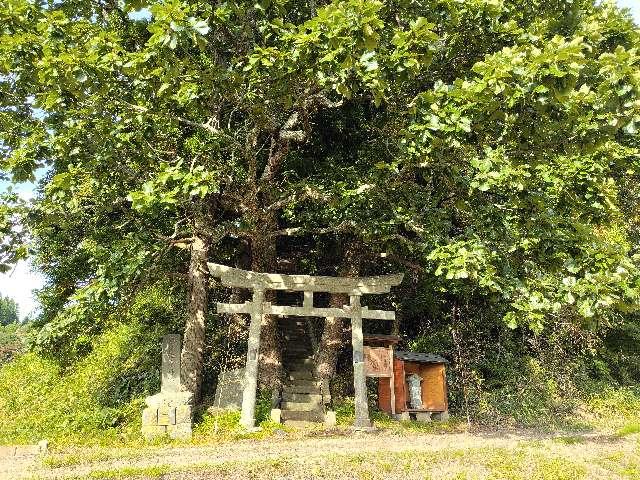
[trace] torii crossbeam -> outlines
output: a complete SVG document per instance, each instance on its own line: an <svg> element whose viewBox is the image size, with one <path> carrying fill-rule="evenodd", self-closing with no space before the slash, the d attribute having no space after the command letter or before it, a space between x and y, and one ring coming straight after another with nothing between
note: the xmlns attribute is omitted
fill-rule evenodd
<svg viewBox="0 0 640 480"><path fill-rule="evenodd" d="M342 317L351 319L352 335L355 402L355 427L359 429L371 428L369 416L364 365L362 319L395 320L395 311L371 310L361 306L360 297L364 294L376 294L389 293L391 288L400 284L403 278L403 274L353 278L320 276L273 274L252 272L209 262L208 266L212 276L219 278L223 286L245 288L253 290L252 301L239 304L217 303L217 313L245 313L251 315L242 405L241 424L249 429L254 427L254 420L257 382L259 345L262 316L267 314L287 316ZM266 290L304 291L303 306L278 306L264 301L264 294ZM318 308L313 305L314 292L341 293L349 295L351 303L340 308Z"/></svg>

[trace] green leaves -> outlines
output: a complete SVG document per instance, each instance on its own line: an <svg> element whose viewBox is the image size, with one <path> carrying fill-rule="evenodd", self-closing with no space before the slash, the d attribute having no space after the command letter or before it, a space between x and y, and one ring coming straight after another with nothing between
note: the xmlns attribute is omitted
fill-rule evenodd
<svg viewBox="0 0 640 480"><path fill-rule="evenodd" d="M303 233L314 254L305 257L304 269L333 268L336 260L313 242L352 242L371 254L367 268L396 269L408 264L416 269L416 285L427 285L435 303L479 294L510 327L525 326L538 332L551 319L565 315L591 322L638 303L636 186L640 169L637 133L640 120L638 33L609 6L582 2L575 8L564 2L443 1L394 4L380 1L333 0L312 15L307 2L256 1L207 3L178 0L131 2L105 13L96 3L63 1L46 8L21 0L11 0L0 14L0 144L2 168L17 180L29 179L42 164L51 168L31 217L40 262L52 282L45 301L46 318L62 324L101 305L116 304L155 261L160 275L185 269L183 251L165 253L163 239L191 236L197 211L210 214L206 232L272 238ZM240 253L234 238L214 253L233 262ZM151 16L143 21L129 20L128 11L148 7ZM66 314L69 299L89 310ZM11 213L3 230L11 231Z"/></svg>
<svg viewBox="0 0 640 480"><path fill-rule="evenodd" d="M495 288L509 306L504 320L511 329L524 324L540 333L547 319L568 313L587 320L607 317L616 308L624 309L639 298L640 265L630 257L633 250L626 240L613 241L601 232L616 231L625 222L620 216L618 179L630 178L629 162L637 155L637 140L629 141L619 135L634 131L634 127L626 128L635 113L638 92L636 80L626 66L638 64L635 54L620 45L601 52L596 42L580 33L565 38L542 29L519 36L515 42L486 55L449 84L437 81L416 96L410 106L410 119L404 131L407 164L447 185L452 204L460 208L447 210L451 223L447 234L438 239L428 258L435 263L433 272L442 279L443 289L459 289L464 285ZM626 277L616 274L622 262ZM624 157L624 166L615 159Z"/></svg>
<svg viewBox="0 0 640 480"><path fill-rule="evenodd" d="M278 33L280 38L272 48L257 47L243 66L243 72L253 72L254 83L261 83L266 78L281 78L284 74L289 82L293 82L296 76L302 75L322 88L334 90L347 99L361 93L371 93L376 106L380 106L388 93L390 84L399 73L408 73L412 75L428 66L437 36L433 32L434 25L422 17L411 20L410 29L404 30L389 25L383 20L385 12L383 2L358 0L336 1L318 10L316 16L296 28L292 25Z"/></svg>
<svg viewBox="0 0 640 480"><path fill-rule="evenodd" d="M444 275L447 280L451 280L468 279L477 280L480 286L492 290L499 290L499 287L495 280L495 268L492 263L496 253L487 251L484 245L477 241L458 241L441 246L433 250L426 259L436 262L437 267L434 272L436 276Z"/></svg>
<svg viewBox="0 0 640 480"><path fill-rule="evenodd" d="M184 168L183 162L179 161L174 166L167 163L161 164L155 177L145 182L140 190L131 192L127 197L132 203L133 208L141 211L158 206L165 209L174 208L185 202L189 202L196 198L204 198L208 195L217 191L217 184L214 172L208 171L201 165L188 169Z"/></svg>
<svg viewBox="0 0 640 480"><path fill-rule="evenodd" d="M25 228L20 224L20 218L25 214L26 208L25 202L16 194L10 191L0 194L0 234L2 237L2 242L0 242L0 273L7 273L19 261L27 258L28 250Z"/></svg>
<svg viewBox="0 0 640 480"><path fill-rule="evenodd" d="M203 37L207 35L210 30L209 21L189 15L193 12L197 11L195 6L179 0L171 0L171 1L160 3L154 3L150 8L152 19L147 28L152 34L148 41L148 46L154 46L167 47L172 50L176 49L180 43L190 40L195 45L202 49L207 41Z"/></svg>

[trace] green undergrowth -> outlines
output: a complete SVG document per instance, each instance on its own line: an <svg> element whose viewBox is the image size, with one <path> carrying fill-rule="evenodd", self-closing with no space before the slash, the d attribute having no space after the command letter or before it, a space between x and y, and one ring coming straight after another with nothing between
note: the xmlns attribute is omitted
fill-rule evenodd
<svg viewBox="0 0 640 480"><path fill-rule="evenodd" d="M240 412L232 410L220 410L218 411L205 411L196 421L193 433L193 443L209 443L217 441L221 441L245 439L251 438L258 439L266 438L272 436L276 431L287 432L291 431L291 429L281 424L273 422L265 418L258 416L256 425L260 428L253 432L249 432L239 425L240 416Z"/></svg>
<svg viewBox="0 0 640 480"><path fill-rule="evenodd" d="M497 414L494 422L484 422L484 416L472 417L470 424L458 414L443 422L435 421L429 423L415 422L400 422L393 419L387 414L371 407L370 415L376 427L397 432L449 433L468 430L468 427L494 430L531 429L546 432L591 432L596 431L623 436L640 433L640 387L617 387L605 384L591 384L582 391L577 392L575 397L567 400L572 408L566 406L553 411L549 409L549 403L560 403L563 398L543 399L540 392L518 405L512 400L493 402L491 409ZM346 397L335 401L334 406L338 425L345 427L352 425L355 417L353 398ZM510 406L509 418L496 412L497 408L504 409L507 402ZM536 398L544 406L535 406ZM519 417L522 421L514 421Z"/></svg>
<svg viewBox="0 0 640 480"><path fill-rule="evenodd" d="M160 337L166 332L153 330L149 323L132 322L127 324L116 324L94 341L91 352L66 369L56 362L32 352L22 354L0 367L0 444L32 444L46 437L54 448L76 445L140 446L149 444L140 437L140 423L144 397L159 390ZM511 397L505 395L516 388L504 386L482 397L486 401L482 415L471 417L471 425L487 426L483 416L493 412L496 421L488 428L502 429L523 427L562 432L569 438L574 431L601 431L622 437L640 433L640 388L614 387L608 384L593 384L567 399L554 382L532 367L531 385ZM204 410L195 417L193 443L200 444L246 439L260 439L272 436L300 436L306 434L269 421L271 393L261 392L256 406L257 424L262 428L255 432L247 432L238 426L239 412ZM441 433L465 431L468 424L459 413L447 422L398 422L371 407L371 418L378 428L399 433L408 432ZM354 407L352 398L334 399L338 431L353 425ZM179 443L163 438L150 444L170 444Z"/></svg>
<svg viewBox="0 0 640 480"><path fill-rule="evenodd" d="M57 445L74 444L139 442L140 414L145 393L156 389L159 382L157 369L148 363L149 354L146 339L151 333L148 326L133 324L118 324L102 335L87 356L66 370L57 363L32 352L24 354L0 368L0 444L22 444L33 443L45 438Z"/></svg>
<svg viewBox="0 0 640 480"><path fill-rule="evenodd" d="M394 419L388 414L378 410L374 407L370 407L370 417L374 426L379 429L390 431L400 434L405 432L426 433L450 433L463 431L467 430L467 423L461 419L456 417L452 417L445 421L420 422L414 421L399 421ZM338 426L343 427L349 427L353 425L355 418L355 408L353 398L347 397L335 401L333 407L336 413L336 418Z"/></svg>
<svg viewBox="0 0 640 480"><path fill-rule="evenodd" d="M18 323L13 323L6 325L2 325L0 322L0 365L1 365L10 361L21 353L25 348L25 335L28 327L26 325Z"/></svg>
<svg viewBox="0 0 640 480"><path fill-rule="evenodd" d="M613 388L605 386L600 388L589 396L580 411L585 421L593 428L599 430L617 434L623 436L635 433L640 433L640 387Z"/></svg>

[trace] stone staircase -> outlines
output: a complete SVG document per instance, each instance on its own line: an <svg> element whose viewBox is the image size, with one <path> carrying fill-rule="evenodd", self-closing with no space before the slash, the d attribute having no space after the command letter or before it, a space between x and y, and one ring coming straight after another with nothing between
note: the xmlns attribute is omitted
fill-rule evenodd
<svg viewBox="0 0 640 480"><path fill-rule="evenodd" d="M313 423L322 423L325 419L324 405L329 399L327 391L323 392L322 382L315 380L314 374L313 350L309 334L305 329L305 319L283 318L280 324L284 339L283 366L286 373L283 388L281 407L281 419L285 425L303 426Z"/></svg>

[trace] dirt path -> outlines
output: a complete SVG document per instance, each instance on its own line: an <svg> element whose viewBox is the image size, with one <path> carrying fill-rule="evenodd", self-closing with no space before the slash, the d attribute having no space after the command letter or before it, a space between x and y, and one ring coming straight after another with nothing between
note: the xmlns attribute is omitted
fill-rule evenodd
<svg viewBox="0 0 640 480"><path fill-rule="evenodd" d="M531 451L532 456L542 451L554 458L565 458L569 461L593 465L585 478L613 478L610 472L595 465L597 458L630 458L637 453L637 440L633 438L620 438L595 435L563 438L526 434L405 434L375 433L323 438L247 440L203 446L169 446L114 450L102 449L88 449L65 454L54 455L47 461L33 457L8 465L0 458L0 478L80 478L99 472L108 478L105 472L119 472L120 478L149 471L149 475L157 477L164 472L163 478L222 478L220 473L214 477L202 476L203 471L230 466L230 471L234 471L234 465L246 465L257 462L265 467L265 478L273 478L273 469L266 468L277 464L278 459L297 464L291 470L298 471L306 465L324 465L338 462L340 458L384 456L395 459L394 454L410 453L427 458L441 457L448 461L452 458L463 457L472 452L481 452L478 462L483 464L486 456L498 451L500 459L507 453ZM251 477L262 478L259 468ZM298 478L317 478L311 473ZM285 473L282 478L295 478ZM224 478L236 478L231 473Z"/></svg>
<svg viewBox="0 0 640 480"><path fill-rule="evenodd" d="M38 445L24 445L20 446L0 446L0 480L9 479L16 479L21 477L30 469L37 465L40 458L40 452L45 448Z"/></svg>

